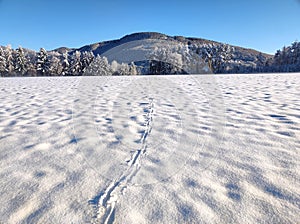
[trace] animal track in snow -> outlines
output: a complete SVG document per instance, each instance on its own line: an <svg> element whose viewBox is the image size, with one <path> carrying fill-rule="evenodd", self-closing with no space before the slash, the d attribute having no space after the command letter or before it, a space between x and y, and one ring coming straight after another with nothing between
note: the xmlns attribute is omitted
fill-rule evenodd
<svg viewBox="0 0 300 224"><path fill-rule="evenodd" d="M120 196L124 194L124 190L126 189L128 184L138 171L141 165L140 162L141 156L146 153L147 145L147 139L150 133L151 133L153 117L154 109L154 105L153 98L149 98L149 103L142 105L148 105L148 108L144 109L146 119L145 124L145 129L140 140L141 147L135 151L128 162L127 160L128 167L126 171L121 175L121 177L112 182L100 197L97 206L97 213L95 223L99 223L98 222L106 224L114 222L115 212L115 207L118 200Z"/></svg>

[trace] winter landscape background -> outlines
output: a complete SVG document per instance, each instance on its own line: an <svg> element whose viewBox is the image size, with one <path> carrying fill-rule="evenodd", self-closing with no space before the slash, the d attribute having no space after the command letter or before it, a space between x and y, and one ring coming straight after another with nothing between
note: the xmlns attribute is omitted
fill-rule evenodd
<svg viewBox="0 0 300 224"><path fill-rule="evenodd" d="M128 35L118 40L107 41L84 46L78 49L71 49L64 47L49 51L42 48L37 52L20 47L16 49L9 47L0 47L0 76L57 76L106 75L127 75L164 74L190 74L251 73L276 72L300 72L300 43L296 41L289 46L277 51L275 55L271 55L253 50L198 38L187 38L180 36L173 37L158 33L148 32Z"/></svg>

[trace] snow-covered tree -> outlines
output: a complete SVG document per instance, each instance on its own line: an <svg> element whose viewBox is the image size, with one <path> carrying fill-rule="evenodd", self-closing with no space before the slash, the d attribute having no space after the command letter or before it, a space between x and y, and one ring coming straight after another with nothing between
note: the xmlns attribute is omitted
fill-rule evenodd
<svg viewBox="0 0 300 224"><path fill-rule="evenodd" d="M148 60L150 60L150 68L149 70L151 74L175 74L188 73L184 70L188 68L191 62L191 56L187 45L179 43L175 43L177 44L167 45L163 47L156 47L148 56Z"/></svg>
<svg viewBox="0 0 300 224"><path fill-rule="evenodd" d="M81 57L82 71L84 73L87 67L91 64L95 57L93 53L94 52L90 52L84 51L86 52L83 52Z"/></svg>
<svg viewBox="0 0 300 224"><path fill-rule="evenodd" d="M50 60L50 65L49 72L51 76L57 76L61 75L63 71L63 68L62 61L56 56L54 54Z"/></svg>
<svg viewBox="0 0 300 224"><path fill-rule="evenodd" d="M280 50L277 51L274 56L272 65L268 67L271 67L273 72L299 72L300 70L300 42L295 41L292 45L287 47L285 46Z"/></svg>
<svg viewBox="0 0 300 224"><path fill-rule="evenodd" d="M168 56L167 49L163 47L160 48L156 47L155 48L148 56L148 60L150 60L150 64L149 73L152 74L167 74L167 66Z"/></svg>
<svg viewBox="0 0 300 224"><path fill-rule="evenodd" d="M6 60L5 53L2 47L0 47L0 76L4 76L6 73Z"/></svg>
<svg viewBox="0 0 300 224"><path fill-rule="evenodd" d="M118 65L116 73L113 75L122 75L122 76L126 75L130 75L130 69L129 65L125 63L122 63Z"/></svg>
<svg viewBox="0 0 300 224"><path fill-rule="evenodd" d="M62 73L61 73L63 76L68 75L69 69L70 69L69 56L67 52L64 52L62 55Z"/></svg>
<svg viewBox="0 0 300 224"><path fill-rule="evenodd" d="M75 51L71 56L70 68L70 72L69 73L74 76L77 76L82 74L82 69L81 52L79 51Z"/></svg>
<svg viewBox="0 0 300 224"><path fill-rule="evenodd" d="M206 62L213 73L219 73L223 72L227 70L227 64L229 60L233 57L234 48L226 44L209 44L207 45L201 49L200 53L202 57L202 59Z"/></svg>
<svg viewBox="0 0 300 224"><path fill-rule="evenodd" d="M48 75L50 71L50 64L49 57L47 52L44 48L40 48L40 50L37 54L37 60L36 64L37 70L38 75L43 75L41 76Z"/></svg>
<svg viewBox="0 0 300 224"><path fill-rule="evenodd" d="M7 75L12 75L12 74L14 70L14 65L13 50L11 47L11 45L9 45L5 48L4 52L6 60L6 71Z"/></svg>
<svg viewBox="0 0 300 224"><path fill-rule="evenodd" d="M31 76L37 76L36 62L35 58L36 60L36 53L34 52L30 57L28 54L26 58L27 62L27 70L26 75Z"/></svg>
<svg viewBox="0 0 300 224"><path fill-rule="evenodd" d="M136 66L134 63L135 62L131 62L130 66L129 67L129 74L132 75L137 75L138 74Z"/></svg>
<svg viewBox="0 0 300 224"><path fill-rule="evenodd" d="M99 55L97 55L95 59L93 61L85 70L84 75L91 76L105 76L112 75L113 72L111 67L106 57L102 57Z"/></svg>
<svg viewBox="0 0 300 224"><path fill-rule="evenodd" d="M27 61L24 54L23 48L20 45L15 51L15 59L14 57L15 62L15 66L14 68L17 74L24 75L27 71Z"/></svg>

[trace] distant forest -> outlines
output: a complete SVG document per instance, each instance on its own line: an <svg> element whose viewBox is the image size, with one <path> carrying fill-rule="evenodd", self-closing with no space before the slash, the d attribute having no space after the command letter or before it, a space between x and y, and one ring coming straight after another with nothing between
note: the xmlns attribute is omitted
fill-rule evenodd
<svg viewBox="0 0 300 224"><path fill-rule="evenodd" d="M296 41L290 45L277 51L275 55L267 57L265 54L260 53L250 62L238 51L232 46L225 44L214 44L188 45L180 44L175 49L168 46L157 49L148 55L149 60L142 62L120 63L116 61L109 62L106 58L100 55L95 55L90 51L83 51L75 50L70 52L47 51L42 47L39 52L27 50L20 47L13 49L9 46L5 47L0 47L0 76L4 77L19 76L71 76L94 75L133 75L156 74L180 74L201 73L211 73L215 74L228 73L244 73L289 72L300 72L300 43ZM199 69L194 69L195 66L202 67Z"/></svg>

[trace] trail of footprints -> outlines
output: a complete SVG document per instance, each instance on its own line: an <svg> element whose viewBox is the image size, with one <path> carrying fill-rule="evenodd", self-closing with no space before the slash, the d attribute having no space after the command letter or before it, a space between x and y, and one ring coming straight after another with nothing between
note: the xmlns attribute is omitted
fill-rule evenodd
<svg viewBox="0 0 300 224"><path fill-rule="evenodd" d="M149 98L148 107L146 111L146 115L145 130L140 140L141 147L132 155L130 160L126 161L128 165L128 167L120 177L111 183L99 199L97 206L97 210L96 220L92 223L101 223L108 224L114 222L115 214L115 207L119 197L122 195L133 177L134 177L140 168L141 164L140 162L141 156L145 154L147 149L147 138L151 132L152 126L153 117L154 109L154 105L153 98Z"/></svg>

